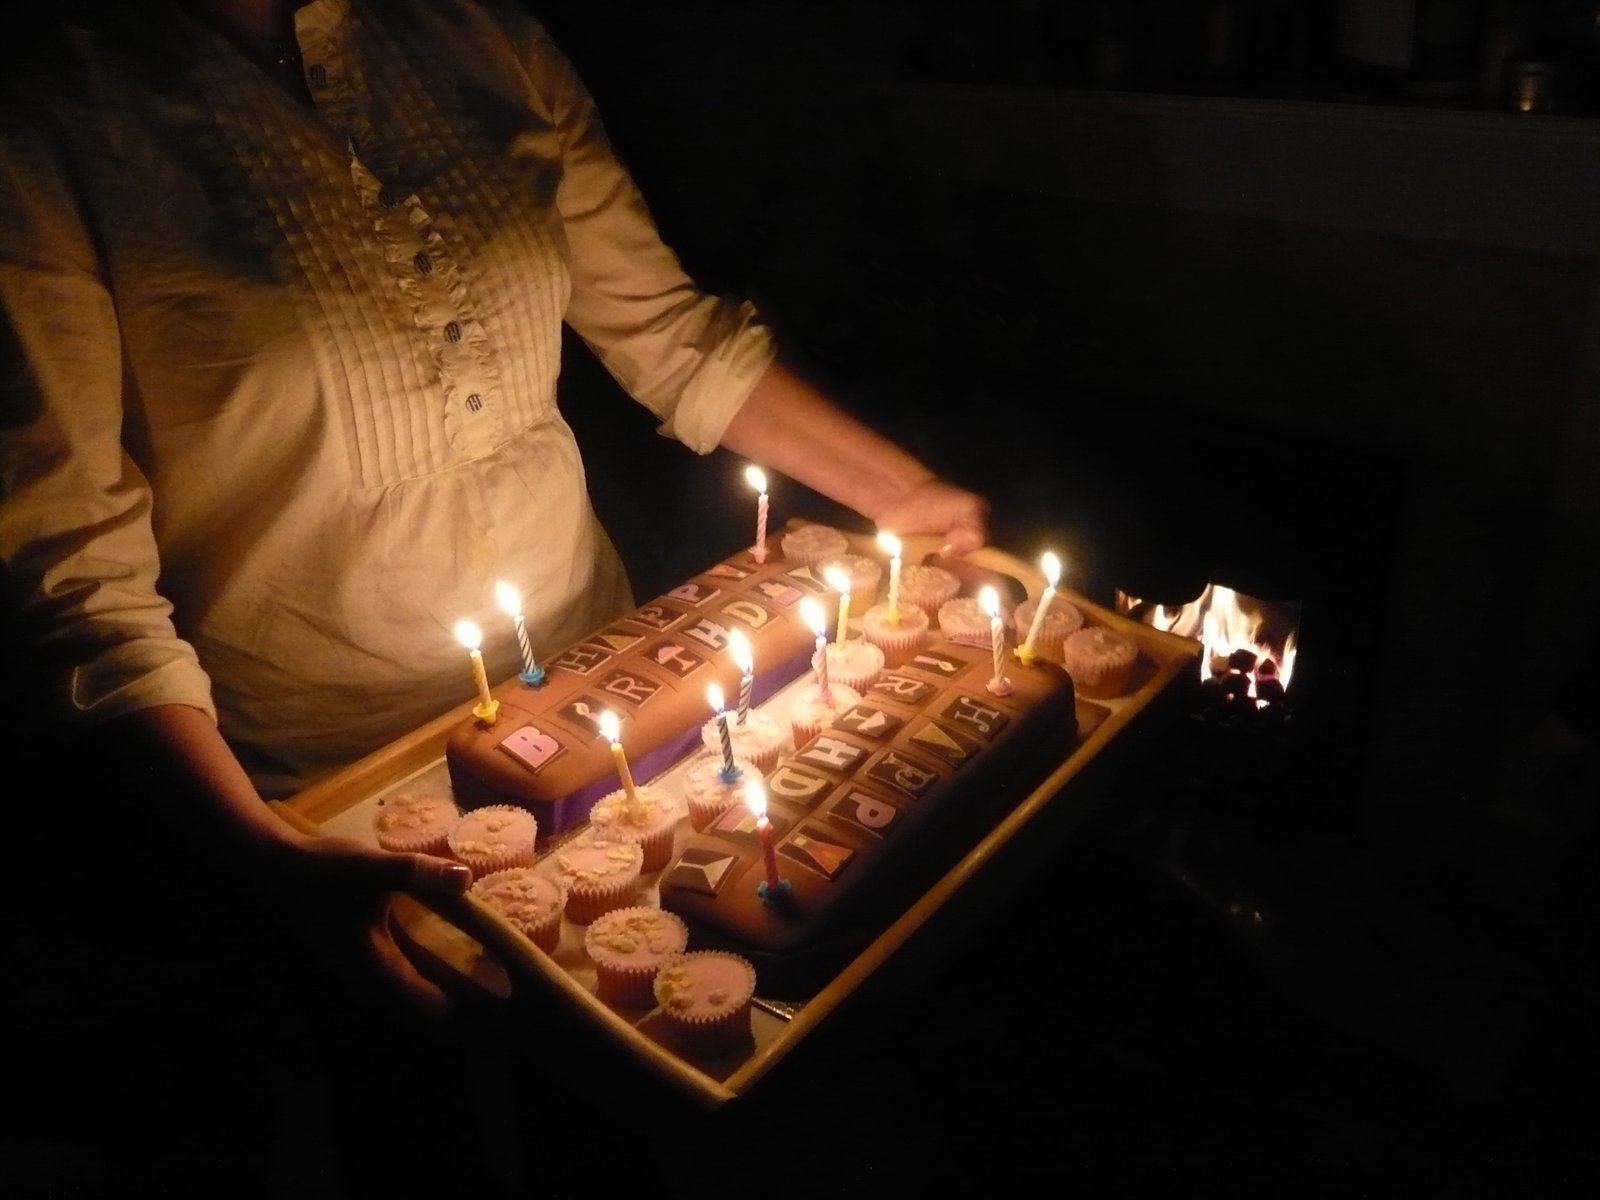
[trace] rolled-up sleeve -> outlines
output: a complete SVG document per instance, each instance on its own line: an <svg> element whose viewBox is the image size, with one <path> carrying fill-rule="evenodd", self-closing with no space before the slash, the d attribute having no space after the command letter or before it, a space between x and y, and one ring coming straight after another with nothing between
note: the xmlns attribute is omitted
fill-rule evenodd
<svg viewBox="0 0 1600 1200"><path fill-rule="evenodd" d="M0 131L0 394L0 555L8 596L6 618L21 648L40 711L53 718L91 723L157 704L184 703L214 714L209 682L191 647L176 634L170 605L157 590L159 562L151 520L152 497L147 482L125 448L123 376L117 317L92 240L75 210L72 194L41 133L23 129L9 112Z"/></svg>
<svg viewBox="0 0 1600 1200"><path fill-rule="evenodd" d="M640 192L613 151L592 100L568 58L538 29L529 41L530 74L555 119L562 142L563 174L557 197L569 244L573 289L566 319L626 390L661 419L661 431L703 454L712 450L774 355L773 338L750 303L704 293L688 278L675 254L664 244Z"/></svg>

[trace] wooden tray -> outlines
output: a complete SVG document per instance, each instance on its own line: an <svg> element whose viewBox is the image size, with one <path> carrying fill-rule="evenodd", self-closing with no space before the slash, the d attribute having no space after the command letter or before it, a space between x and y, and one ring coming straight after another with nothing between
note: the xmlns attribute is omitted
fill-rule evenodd
<svg viewBox="0 0 1600 1200"><path fill-rule="evenodd" d="M546 955L487 907L470 898L424 905L406 894L394 897L390 926L411 952L513 1017L524 1008L546 1044L556 1026L566 1048L589 1041L588 1071L623 1086L660 1082L712 1109L744 1094L867 984L891 986L950 943L951 931L972 925L999 902L1019 871L1038 870L1075 829L1106 805L1105 789L1068 788L1095 758L1187 672L1197 671L1198 643L1137 624L1061 587L1091 621L1118 629L1134 639L1144 653L1135 691L1115 700L1078 702L1078 731L1046 778L1025 794L1004 798L993 826L958 848L949 866L834 975L808 995L776 997L758 992L751 1043L743 1050L717 1061L684 1057L657 1033L657 1014L614 1009L598 999L579 928L566 923L556 953ZM443 749L451 729L471 716L469 702L274 807L296 827L373 841L372 819L378 799L395 788L450 791ZM965 559L965 571L1008 587L1014 599L1040 595L1046 582L1036 568L994 547ZM931 539L907 538L904 561L919 561L936 548ZM882 557L868 537L853 538L857 552ZM654 778L670 786L681 762ZM657 901L653 878L649 878L643 904Z"/></svg>

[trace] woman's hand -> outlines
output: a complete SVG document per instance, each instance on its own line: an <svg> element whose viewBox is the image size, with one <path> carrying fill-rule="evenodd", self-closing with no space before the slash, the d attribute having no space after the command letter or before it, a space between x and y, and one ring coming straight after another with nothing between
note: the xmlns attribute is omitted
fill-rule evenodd
<svg viewBox="0 0 1600 1200"><path fill-rule="evenodd" d="M898 534L932 533L942 536L941 554L947 557L958 557L986 545L988 538L989 503L982 497L937 477L931 477L907 490L901 497L884 507L877 516L877 524Z"/></svg>
<svg viewBox="0 0 1600 1200"><path fill-rule="evenodd" d="M444 899L461 896L471 883L471 870L463 864L424 854L389 852L346 837L296 836L271 853L258 881L271 899L286 936L332 976L340 980L357 1003L429 1019L442 1019L450 1008L446 993L414 964L395 941L388 923L391 896L397 892Z"/></svg>

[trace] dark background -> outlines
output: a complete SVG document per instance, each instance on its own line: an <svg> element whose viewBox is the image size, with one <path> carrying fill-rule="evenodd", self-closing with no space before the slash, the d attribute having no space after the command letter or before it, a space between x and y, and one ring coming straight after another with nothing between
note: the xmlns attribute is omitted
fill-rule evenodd
<svg viewBox="0 0 1600 1200"><path fill-rule="evenodd" d="M1355 1181L1394 1171L1501 1183L1585 1179L1593 1152L1554 1095L1592 1062L1584 1010L1593 994L1594 725L1592 693L1600 460L1595 400L1597 127L1590 102L1592 11L1570 4L1422 6L1394 58L1349 40L1351 9L1383 24L1407 5L1131 3L588 3L533 4L578 65L668 238L703 285L754 297L797 365L938 469L994 498L996 542L1023 556L1063 552L1072 586L1109 605L1117 589L1177 603L1213 580L1301 607L1303 644L1291 729L1254 742L1173 739L1121 768L1116 816L1088 831L972 945L958 950L915 1018L891 1006L864 1030L956 1047L938 1071L890 1056L901 1102L965 1077L988 1095L1020 1095L1041 1066L1006 1013L1061 1005L1060 1038L1042 1060L1059 1091L1038 1120L1093 1121L1084 1170L1128 1162L1129 1181L1262 1166ZM695 459L660 439L574 342L562 395L593 465L591 488L644 594L682 578L715 546L746 536L754 505L733 459ZM965 978L969 956L1028 961L1042 941L1059 948L1069 980L1027 985L1011 1010ZM853 520L786 479L773 481L774 516ZM1506 62L1548 82L1533 114L1519 113ZM1106 1122L1099 1095L1114 1095L1128 1119Z"/></svg>

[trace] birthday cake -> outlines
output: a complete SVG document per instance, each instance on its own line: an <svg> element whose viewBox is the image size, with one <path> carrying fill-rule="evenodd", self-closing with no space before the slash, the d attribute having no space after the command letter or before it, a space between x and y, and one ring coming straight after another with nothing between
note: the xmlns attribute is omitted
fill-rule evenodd
<svg viewBox="0 0 1600 1200"><path fill-rule="evenodd" d="M898 667L887 671L813 738L781 759L764 780L773 856L766 856L756 818L738 805L680 841L680 853L658 880L661 904L686 919L699 944L718 944L750 958L763 969L825 954L864 920L864 895L873 884L905 885L903 868L928 864L929 834L998 797L1013 801L1043 777L1071 743L1077 726L1073 681L1059 664L1037 657L1030 665L1007 661L1001 695L992 689L994 662L989 650L944 639L935 639Z"/></svg>
<svg viewBox="0 0 1600 1200"><path fill-rule="evenodd" d="M747 549L715 565L542 663L545 680L535 687L513 677L492 691L499 708L492 719L468 718L449 734L445 756L456 801L465 809L510 802L531 810L537 818L542 842L585 821L596 801L619 786L615 760L598 722L608 709L620 718L621 738L634 774L645 780L670 766L701 741L701 728L708 716L707 685L714 683L734 695L741 679L726 650L733 630L742 630L750 641L754 665L751 704L758 704L806 670L817 635L801 617L800 600L834 595L818 568L777 558L759 564Z"/></svg>

